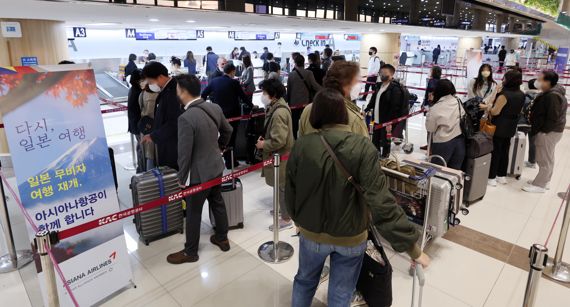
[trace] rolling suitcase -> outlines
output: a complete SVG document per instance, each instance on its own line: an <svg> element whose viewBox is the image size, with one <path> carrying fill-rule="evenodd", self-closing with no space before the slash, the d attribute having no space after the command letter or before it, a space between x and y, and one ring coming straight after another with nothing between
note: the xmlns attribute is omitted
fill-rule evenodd
<svg viewBox="0 0 570 307"><path fill-rule="evenodd" d="M509 152L509 162L507 170L507 175L514 177L519 180L522 174L522 171L524 167L524 161L526 149L526 135L522 132L518 131L515 135L511 140Z"/></svg>
<svg viewBox="0 0 570 307"><path fill-rule="evenodd" d="M490 169L492 152L491 153L475 158L466 158L465 165L465 174L471 179L465 181L465 185L463 198L465 203L468 205L482 199L486 193L488 177Z"/></svg>
<svg viewBox="0 0 570 307"><path fill-rule="evenodd" d="M243 200L243 187L240 178L234 178L230 181L221 184L222 191L222 195L226 208L228 219L228 229L240 229L244 227ZM211 225L215 228L215 220L211 210L209 210ZM233 159L233 149L232 151L232 161ZM233 166L231 172L234 173Z"/></svg>
<svg viewBox="0 0 570 307"><path fill-rule="evenodd" d="M182 205L181 200L167 203L148 211L135 215L135 220L136 228L141 240L147 245L152 241L162 238L175 233L183 233L184 230ZM137 206L167 195L175 193L180 191L178 181L177 172L169 167L160 167L131 177L131 186L133 202L133 208Z"/></svg>
<svg viewBox="0 0 570 307"><path fill-rule="evenodd" d="M459 221L456 216L460 209L463 202L464 173L461 171L422 161L410 160L404 160L403 163L422 169L426 169L429 167L434 167L437 171L431 181L430 200L430 208L428 218L428 230L431 236L435 238L443 236L449 230L449 225L457 225Z"/></svg>

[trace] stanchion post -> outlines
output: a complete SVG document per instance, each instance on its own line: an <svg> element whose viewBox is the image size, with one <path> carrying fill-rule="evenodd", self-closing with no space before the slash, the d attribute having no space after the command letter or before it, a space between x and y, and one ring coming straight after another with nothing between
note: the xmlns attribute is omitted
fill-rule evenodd
<svg viewBox="0 0 570 307"><path fill-rule="evenodd" d="M553 279L561 282L570 283L570 265L562 261L563 252L564 250L567 237L570 227L570 211L569 200L568 198L565 200L566 204L565 212L563 217L562 224L556 251L555 255L553 260L548 262L544 274Z"/></svg>
<svg viewBox="0 0 570 307"><path fill-rule="evenodd" d="M42 271L44 275L47 293L47 307L59 307L59 299L57 290L57 286L55 276L54 265L51 260L47 250L51 248L51 244L49 232L45 230L43 230L36 233L35 244L37 250L40 258L41 265Z"/></svg>
<svg viewBox="0 0 570 307"><path fill-rule="evenodd" d="M2 181L0 179L0 223L3 229L4 237L8 251L8 254L0 256L0 273L6 273L14 271L26 265L32 261L32 254L31 250L23 250L17 251L15 245L9 214Z"/></svg>
<svg viewBox="0 0 570 307"><path fill-rule="evenodd" d="M135 140L134 134L130 133L130 137L132 158L132 166L124 166L125 171L126 170L131 170L129 171L135 170L138 168L137 157L136 149Z"/></svg>
<svg viewBox="0 0 570 307"><path fill-rule="evenodd" d="M294 250L290 243L279 241L279 233L280 229L279 224L279 213L280 209L279 204L279 185L280 187L279 173L281 158L279 154L275 153L273 156L274 178L273 193L273 207L274 211L273 216L273 240L264 243L259 247L258 252L259 257L263 260L270 263L281 263L287 261L293 256Z"/></svg>
<svg viewBox="0 0 570 307"><path fill-rule="evenodd" d="M546 263L548 259L548 254L547 256L548 249L544 246L540 244L533 244L529 252L530 264L530 268L527 282L525 292L523 303L523 307L531 307L535 306L536 296L543 269L545 268Z"/></svg>

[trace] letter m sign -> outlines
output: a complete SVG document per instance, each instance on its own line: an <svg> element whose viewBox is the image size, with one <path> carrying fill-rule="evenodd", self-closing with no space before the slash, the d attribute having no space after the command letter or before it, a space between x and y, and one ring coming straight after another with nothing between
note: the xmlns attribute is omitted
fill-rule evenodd
<svg viewBox="0 0 570 307"><path fill-rule="evenodd" d="M132 28L126 28L125 30L125 34L126 38L136 38L136 29Z"/></svg>

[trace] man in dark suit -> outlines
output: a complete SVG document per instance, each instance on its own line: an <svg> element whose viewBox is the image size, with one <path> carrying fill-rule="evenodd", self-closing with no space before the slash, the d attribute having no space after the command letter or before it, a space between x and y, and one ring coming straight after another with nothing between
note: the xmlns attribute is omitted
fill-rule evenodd
<svg viewBox="0 0 570 307"><path fill-rule="evenodd" d="M200 97L201 86L198 77L187 75L176 76L177 81L178 95L184 107L184 112L178 119L178 163L180 167L178 174L179 182L182 188L201 184L222 176L224 167L220 157L221 151L228 145L232 132L232 128L218 105L206 102ZM228 223L226 208L222 194L221 186L218 185L189 196L186 200L187 204L186 240L185 247L182 251L171 254L167 257L168 263L179 264L187 262L195 262L199 260L198 252L202 213L204 202L208 200L209 207L213 214L215 221L215 234L210 237L210 242L225 252L230 250L230 245L227 237Z"/></svg>
<svg viewBox="0 0 570 307"><path fill-rule="evenodd" d="M162 64L158 62L149 62L143 69L143 74L149 85L150 91L159 92L156 102L156 107L153 131L149 134L144 136L141 141L142 144L153 142L157 148L157 166L168 166L178 171L177 156L177 145L178 141L177 136L178 131L177 124L178 118L182 111L176 91L176 81L169 77L167 68Z"/></svg>
<svg viewBox="0 0 570 307"><path fill-rule="evenodd" d="M209 95L212 102L220 106L226 118L228 119L241 116L242 114L240 99L242 103L246 104L251 108L253 108L253 104L247 97L239 82L235 78L236 68L233 63L229 63L224 66L224 76L212 80L211 84L206 87L202 93L201 97L205 100ZM230 122L233 128L233 131L229 145L231 147L235 147L237 132L239 124L239 120ZM226 166L229 170L233 165L236 166L239 164L235 161L231 161L231 152L225 152L224 157Z"/></svg>

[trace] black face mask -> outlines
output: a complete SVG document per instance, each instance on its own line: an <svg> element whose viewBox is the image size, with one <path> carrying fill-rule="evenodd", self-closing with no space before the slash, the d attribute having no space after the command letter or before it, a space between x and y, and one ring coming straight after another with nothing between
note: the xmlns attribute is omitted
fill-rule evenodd
<svg viewBox="0 0 570 307"><path fill-rule="evenodd" d="M372 56L373 54L373 52L371 51L369 51L369 55Z"/></svg>
<svg viewBox="0 0 570 307"><path fill-rule="evenodd" d="M382 82L385 82L389 80L389 76L385 75L381 75L380 78Z"/></svg>

